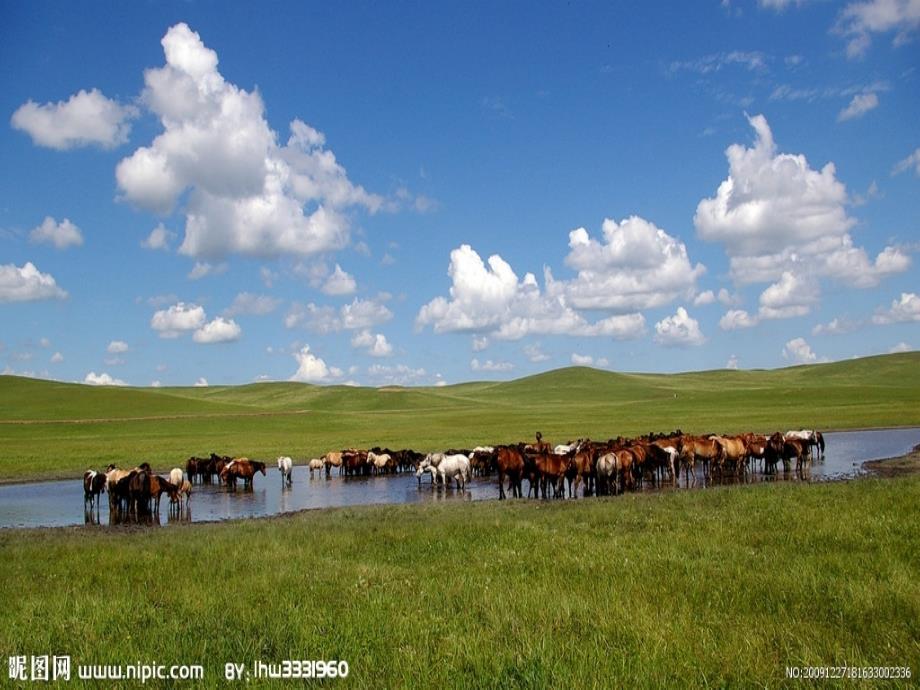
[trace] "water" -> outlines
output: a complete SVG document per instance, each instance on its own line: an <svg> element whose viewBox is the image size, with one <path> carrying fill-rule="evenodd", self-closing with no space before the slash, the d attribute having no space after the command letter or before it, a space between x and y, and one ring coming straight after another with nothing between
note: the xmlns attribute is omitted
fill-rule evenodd
<svg viewBox="0 0 920 690"><path fill-rule="evenodd" d="M335 475L329 479L317 472L312 479L307 467L294 467L292 488L282 488L278 469L269 467L267 477L257 473L254 490L230 492L221 484L195 485L188 514L170 515L168 497L163 496L158 524L167 525L177 521L207 521L266 516L306 509L389 503L414 503L442 500L477 500L498 498L497 477L475 478L466 492L432 488L427 474L420 489L413 473L377 477L341 478ZM79 525L89 521L82 508L83 492L81 479L0 486L0 527L46 527ZM859 476L863 461L902 455L920 442L920 428L832 433L825 434L826 452L824 460L813 462L810 473L811 482ZM109 523L107 496L103 495L98 520L103 526ZM756 482L767 478L755 473L750 479ZM769 479L784 479L781 470L778 475Z"/></svg>

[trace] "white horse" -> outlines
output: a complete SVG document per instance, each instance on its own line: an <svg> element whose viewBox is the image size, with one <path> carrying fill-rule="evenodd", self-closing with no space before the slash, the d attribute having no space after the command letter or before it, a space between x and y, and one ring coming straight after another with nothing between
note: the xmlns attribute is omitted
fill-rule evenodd
<svg viewBox="0 0 920 690"><path fill-rule="evenodd" d="M377 474L384 473L386 470L388 464L391 460L391 456L388 454L379 454L369 451L367 455L367 461L374 469Z"/></svg>
<svg viewBox="0 0 920 690"><path fill-rule="evenodd" d="M320 458L314 458L309 461L308 466L310 473L311 478L313 478L314 469L322 472L326 465L325 460Z"/></svg>
<svg viewBox="0 0 920 690"><path fill-rule="evenodd" d="M807 443L809 447L814 446L823 455L825 448L824 438L822 433L814 430L803 429L801 430L793 430L787 431L784 435L784 440L798 440Z"/></svg>
<svg viewBox="0 0 920 690"><path fill-rule="evenodd" d="M277 460L278 469L279 469L281 473L282 483L288 486L292 486L292 472L293 462L291 458L286 456L280 456Z"/></svg>
<svg viewBox="0 0 920 690"><path fill-rule="evenodd" d="M177 487L181 485L184 479L183 470L177 467L171 470L169 474L169 482Z"/></svg>
<svg viewBox="0 0 920 690"><path fill-rule="evenodd" d="M467 482L472 480L469 458L462 454L456 454L454 455L444 455L437 466L437 472L440 479L446 488L449 484L451 479L455 481L458 490L463 491Z"/></svg>
<svg viewBox="0 0 920 690"><path fill-rule="evenodd" d="M443 453L428 453L424 459L419 462L416 471L416 476L418 480L419 486L421 486L421 478L424 473L428 472L431 476L433 484L437 483L438 479L437 467L445 456Z"/></svg>

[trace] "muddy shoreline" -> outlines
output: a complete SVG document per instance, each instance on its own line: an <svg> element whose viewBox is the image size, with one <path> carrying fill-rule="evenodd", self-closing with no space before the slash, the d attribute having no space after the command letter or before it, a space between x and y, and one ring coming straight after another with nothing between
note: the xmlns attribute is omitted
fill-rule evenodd
<svg viewBox="0 0 920 690"><path fill-rule="evenodd" d="M869 474L866 476L872 476L888 478L910 475L920 473L920 443L905 455L889 458L865 461L862 466Z"/></svg>

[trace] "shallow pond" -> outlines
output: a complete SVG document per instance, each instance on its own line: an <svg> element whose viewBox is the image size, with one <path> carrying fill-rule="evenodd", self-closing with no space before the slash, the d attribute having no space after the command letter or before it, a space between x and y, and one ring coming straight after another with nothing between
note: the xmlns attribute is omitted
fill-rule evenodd
<svg viewBox="0 0 920 690"><path fill-rule="evenodd" d="M282 488L277 468L267 468L267 476L256 475L254 490L231 492L221 484L195 485L189 511L178 515L170 514L168 497L163 498L158 524L166 525L178 521L208 521L265 516L305 509L388 503L412 503L442 500L477 500L498 498L497 477L475 478L466 492L432 487L427 474L420 488L413 473L375 477L343 478L334 475L329 479L317 472L313 479L305 466L294 467L292 488ZM0 528L64 526L83 524L92 520L83 510L83 492L81 479L0 486ZM809 481L821 481L853 477L862 473L861 466L864 461L901 455L920 442L920 428L826 433L826 457L812 463ZM765 476L754 472L745 481L801 481L794 473ZM107 496L103 496L98 521L104 525L109 523ZM695 484L698 488L704 485L700 478Z"/></svg>

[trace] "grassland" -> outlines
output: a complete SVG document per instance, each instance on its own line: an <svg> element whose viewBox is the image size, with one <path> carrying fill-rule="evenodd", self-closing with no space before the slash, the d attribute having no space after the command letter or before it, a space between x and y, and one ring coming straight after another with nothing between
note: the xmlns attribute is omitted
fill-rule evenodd
<svg viewBox="0 0 920 690"><path fill-rule="evenodd" d="M101 467L108 463L135 464L145 459L158 468L168 468L190 456L216 452L267 459L285 453L301 460L338 447L383 445L427 450L530 438L538 428L548 439L561 441L584 436L598 438L680 428L686 432L759 430L769 431L797 426L838 429L920 424L920 353L905 353L827 364L768 371L714 371L671 375L621 374L584 368L563 369L508 382L477 382L437 388L383 388L320 387L296 383L265 383L232 387L144 389L104 388L0 376L0 481L75 477L88 467Z"/></svg>
<svg viewBox="0 0 920 690"><path fill-rule="evenodd" d="M0 531L0 654L68 653L82 663L203 662L210 686L219 684L225 662L301 658L344 658L352 667L347 687L474 687L775 686L785 684L786 665L911 666L914 675L920 670L920 477L813 485L790 483L551 503L521 501L334 509L265 520L152 529Z"/></svg>

